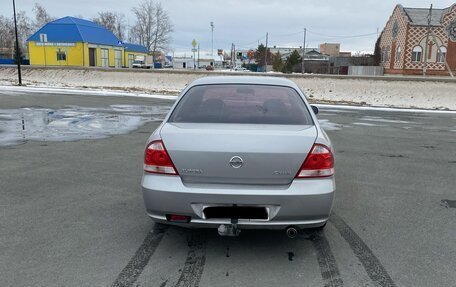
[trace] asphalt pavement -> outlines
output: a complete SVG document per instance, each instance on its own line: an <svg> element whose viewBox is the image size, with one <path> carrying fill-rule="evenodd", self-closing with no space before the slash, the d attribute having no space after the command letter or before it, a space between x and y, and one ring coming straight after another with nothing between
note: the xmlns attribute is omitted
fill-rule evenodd
<svg viewBox="0 0 456 287"><path fill-rule="evenodd" d="M336 152L336 199L331 219L323 233L304 233L294 239L287 238L284 231L243 231L238 238L219 237L216 230L188 230L174 227L164 228L155 225L145 214L140 188L143 149L146 140L173 101L161 99L15 92L0 92L0 286L339 286L456 286L456 114L348 109L322 106L318 116L333 142ZM105 129L105 122L112 124L110 132L83 137L84 132ZM57 136L69 127L72 132L71 137ZM115 128L127 121L129 129ZM45 131L46 137L36 137ZM12 140L1 142L7 136Z"/></svg>

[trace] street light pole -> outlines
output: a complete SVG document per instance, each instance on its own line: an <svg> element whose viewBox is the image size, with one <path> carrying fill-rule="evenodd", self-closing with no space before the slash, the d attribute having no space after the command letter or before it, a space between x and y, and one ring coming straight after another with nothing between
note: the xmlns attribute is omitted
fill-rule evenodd
<svg viewBox="0 0 456 287"><path fill-rule="evenodd" d="M21 72L21 68L20 49L18 37L17 22L16 15L15 0L13 0L13 6L14 18L15 32L15 36L16 44L15 42L16 48L16 57L18 73L18 78L19 86L23 85L22 84Z"/></svg>
<svg viewBox="0 0 456 287"><path fill-rule="evenodd" d="M213 38L214 26L214 22L212 21L210 22L211 28L211 56L214 57L213 50Z"/></svg>
<svg viewBox="0 0 456 287"><path fill-rule="evenodd" d="M193 39L192 44L193 59L194 65L194 71L196 68L196 60L195 53L197 52L196 45L197 47L197 43L195 39Z"/></svg>
<svg viewBox="0 0 456 287"><path fill-rule="evenodd" d="M302 68L302 74L306 73L305 72L305 62L304 64L305 59L306 49L305 47L306 43L306 28L304 28L303 45L302 54L303 52L302 61L302 65L301 70Z"/></svg>
<svg viewBox="0 0 456 287"><path fill-rule="evenodd" d="M431 29L431 25L432 13L433 5L431 4L429 11L429 13L427 17L428 23L427 27L426 40L424 52L424 59L423 72L423 76L426 76L427 71L428 53L429 38ZM438 44L436 43L435 43L436 45Z"/></svg>

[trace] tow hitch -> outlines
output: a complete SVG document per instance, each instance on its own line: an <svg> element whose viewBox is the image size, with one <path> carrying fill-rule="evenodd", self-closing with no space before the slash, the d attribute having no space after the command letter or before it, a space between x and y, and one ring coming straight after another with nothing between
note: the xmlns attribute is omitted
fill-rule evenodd
<svg viewBox="0 0 456 287"><path fill-rule="evenodd" d="M235 237L239 236L239 235L241 231L239 227L238 229L237 219L232 219L231 222L231 224L221 224L218 228L218 232L220 236L226 236Z"/></svg>

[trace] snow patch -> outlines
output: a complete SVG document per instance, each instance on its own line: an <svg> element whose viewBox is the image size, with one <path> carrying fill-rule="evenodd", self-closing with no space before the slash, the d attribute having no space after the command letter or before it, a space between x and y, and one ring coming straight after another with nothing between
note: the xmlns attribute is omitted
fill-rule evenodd
<svg viewBox="0 0 456 287"><path fill-rule="evenodd" d="M356 123L352 123L352 125L362 126L375 127L381 127L384 125L379 125L370 123L358 122L354 122Z"/></svg>
<svg viewBox="0 0 456 287"><path fill-rule="evenodd" d="M409 124L410 123L409 121L397 120L387 119L379 117L367 116L365 116L361 118L361 120L368 121L378 122L391 123Z"/></svg>

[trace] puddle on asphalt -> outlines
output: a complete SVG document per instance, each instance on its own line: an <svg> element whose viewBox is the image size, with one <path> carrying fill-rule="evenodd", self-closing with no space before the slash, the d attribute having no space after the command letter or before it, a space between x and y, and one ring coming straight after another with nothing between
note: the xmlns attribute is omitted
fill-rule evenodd
<svg viewBox="0 0 456 287"><path fill-rule="evenodd" d="M23 143L29 140L40 141L72 141L84 139L98 139L107 137L118 134L126 134L151 121L161 121L169 110L169 106L116 105L115 105L112 105L106 108L90 108L75 106L71 106L61 109L35 108L9 109L0 109L0 145L11 145Z"/></svg>
<svg viewBox="0 0 456 287"><path fill-rule="evenodd" d="M345 126L342 125L337 123L332 122L328 119L318 119L318 121L321 127L322 128L327 131L333 131L342 130L340 129Z"/></svg>

